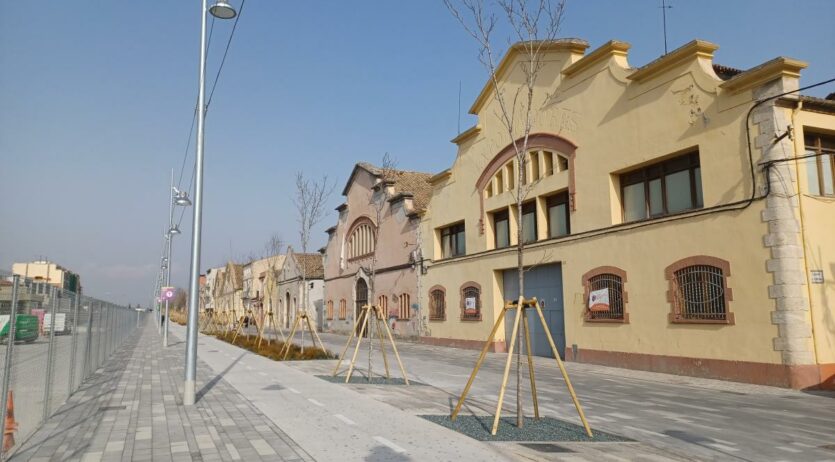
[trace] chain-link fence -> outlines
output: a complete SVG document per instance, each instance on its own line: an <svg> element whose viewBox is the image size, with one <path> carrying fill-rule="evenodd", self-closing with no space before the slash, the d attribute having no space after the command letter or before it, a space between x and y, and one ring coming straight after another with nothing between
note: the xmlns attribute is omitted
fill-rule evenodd
<svg viewBox="0 0 835 462"><path fill-rule="evenodd" d="M0 408L6 411L0 422L0 432L3 436L3 443L0 447L0 460L5 459L58 410L73 393L81 389L84 381L93 374L140 323L141 312L63 289L41 280L29 279L0 272L0 380Z"/></svg>

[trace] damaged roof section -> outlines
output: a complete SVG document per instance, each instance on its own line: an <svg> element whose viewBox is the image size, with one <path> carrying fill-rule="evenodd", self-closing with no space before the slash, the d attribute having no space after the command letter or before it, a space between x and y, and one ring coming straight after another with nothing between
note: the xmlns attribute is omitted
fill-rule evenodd
<svg viewBox="0 0 835 462"><path fill-rule="evenodd" d="M393 192L390 199L392 202L403 199L411 198L414 210L420 212L427 208L431 195L432 187L430 181L433 175L429 173L392 169L384 169L366 162L361 162L356 164L353 171L346 184L342 194L346 195L353 181L358 169L363 169L378 179L381 184L385 184L393 187Z"/></svg>

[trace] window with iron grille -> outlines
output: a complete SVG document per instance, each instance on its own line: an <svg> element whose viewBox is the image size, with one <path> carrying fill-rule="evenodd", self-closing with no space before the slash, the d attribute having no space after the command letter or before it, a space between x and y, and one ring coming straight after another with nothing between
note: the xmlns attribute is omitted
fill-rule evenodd
<svg viewBox="0 0 835 462"><path fill-rule="evenodd" d="M588 283L590 291L595 291L603 289L607 289L609 302L609 311L589 311L589 318L594 319L624 319L623 288L622 278L614 274L605 273L591 277Z"/></svg>
<svg viewBox="0 0 835 462"><path fill-rule="evenodd" d="M727 287L727 279L730 275L730 264L726 261L715 257L703 256L695 256L680 260L666 268L665 274L669 282L668 299L671 304L670 322L677 323L711 323L734 324L734 317L729 308L729 303L732 299L731 289Z"/></svg>
<svg viewBox="0 0 835 462"><path fill-rule="evenodd" d="M433 288L430 292L430 320L445 320L445 291L441 288Z"/></svg>
<svg viewBox="0 0 835 462"><path fill-rule="evenodd" d="M345 299L341 299L339 303L339 319L343 320L346 319L347 311L346 301Z"/></svg>
<svg viewBox="0 0 835 462"><path fill-rule="evenodd" d="M378 298L378 306L381 310L381 312L387 315L388 313L388 299L386 295L380 295Z"/></svg>
<svg viewBox="0 0 835 462"><path fill-rule="evenodd" d="M480 287L473 283L469 283L461 289L461 320L476 321L481 321L481 312Z"/></svg>
<svg viewBox="0 0 835 462"><path fill-rule="evenodd" d="M399 299L399 308L398 319L402 320L406 320L410 319L410 294L400 294Z"/></svg>
<svg viewBox="0 0 835 462"><path fill-rule="evenodd" d="M721 268L705 265L692 265L675 272L675 281L676 287L675 296L680 315L683 319L708 320L726 320L726 309L724 295L724 277Z"/></svg>
<svg viewBox="0 0 835 462"><path fill-rule="evenodd" d="M585 273L582 278L585 294L586 307L584 317L587 322L604 322L629 323L629 315L627 310L628 296L626 289L627 275L625 271L617 267L611 266L600 266ZM595 291L605 290L608 297L608 306L601 303L589 303Z"/></svg>
<svg viewBox="0 0 835 462"><path fill-rule="evenodd" d="M333 302L332 300L328 300L327 305L327 318L328 320L332 320L334 315L334 309Z"/></svg>

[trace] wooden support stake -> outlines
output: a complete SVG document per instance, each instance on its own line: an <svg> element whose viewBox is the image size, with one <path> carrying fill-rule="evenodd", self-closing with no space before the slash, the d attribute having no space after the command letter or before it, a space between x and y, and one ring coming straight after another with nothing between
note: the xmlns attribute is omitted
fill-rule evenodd
<svg viewBox="0 0 835 462"><path fill-rule="evenodd" d="M411 384L410 383L398 351L391 331L390 330L387 322L384 322L383 325L393 349L394 353L403 377L404 381L407 386Z"/></svg>
<svg viewBox="0 0 835 462"><path fill-rule="evenodd" d="M349 335L348 340L340 356L332 374L332 376L336 376L342 363L344 359L348 349L353 339L360 322L359 317L355 322L352 330Z"/></svg>
<svg viewBox="0 0 835 462"><path fill-rule="evenodd" d="M517 309L517 312L512 331L510 345L508 349L508 355L504 370L502 382L498 399L497 407L491 432L492 436L496 434L500 420L501 410L506 389L507 382L512 361L512 357L520 324L521 312L522 311L521 306Z"/></svg>
<svg viewBox="0 0 835 462"><path fill-rule="evenodd" d="M243 321L245 316L241 316L239 320L238 324L235 329L232 341L231 343L234 345L235 341L241 330L243 326Z"/></svg>
<svg viewBox="0 0 835 462"><path fill-rule="evenodd" d="M533 361L533 357L531 349L531 344L529 324L527 317L526 308L522 307L522 311L526 345L527 356L531 386L531 390L534 409L535 419L539 420L540 417L539 413L537 393L536 389L535 372Z"/></svg>
<svg viewBox="0 0 835 462"><path fill-rule="evenodd" d="M380 347L382 354L385 368L386 378L390 380L390 374L389 367L387 359L387 354L385 350L385 343L383 335L383 329L378 321L377 326L377 330L380 343Z"/></svg>
<svg viewBox="0 0 835 462"><path fill-rule="evenodd" d="M482 364L488 349L493 340L498 329L504 319L505 314L508 308L505 306L494 324L494 326L489 336L482 349L478 359L465 387L451 416L451 420L455 421L460 410L465 400L475 378Z"/></svg>
<svg viewBox="0 0 835 462"><path fill-rule="evenodd" d="M307 314L304 314L307 320L307 324L309 329L311 333L311 336L314 340L314 349L317 343L319 344L319 348L324 352L326 351L325 348L312 324L312 322Z"/></svg>
<svg viewBox="0 0 835 462"><path fill-rule="evenodd" d="M292 339L293 339L301 318L297 316L294 322L293 327L290 334L289 341L285 343L284 351L283 353L282 360L285 360L289 352L290 348L292 344Z"/></svg>
<svg viewBox="0 0 835 462"><path fill-rule="evenodd" d="M349 383L354 367L356 359L361 343L362 338L358 333L358 339L352 358L346 378L345 383ZM360 332L365 331L366 326L368 322L368 309L366 305L362 308L365 312L365 316L363 318L362 327Z"/></svg>
<svg viewBox="0 0 835 462"><path fill-rule="evenodd" d="M540 306L538 301L534 298L534 306L537 312L556 360L558 366L561 372L576 409L582 422L588 436L592 438L593 434L587 421L582 408L571 383L569 377L560 357Z"/></svg>

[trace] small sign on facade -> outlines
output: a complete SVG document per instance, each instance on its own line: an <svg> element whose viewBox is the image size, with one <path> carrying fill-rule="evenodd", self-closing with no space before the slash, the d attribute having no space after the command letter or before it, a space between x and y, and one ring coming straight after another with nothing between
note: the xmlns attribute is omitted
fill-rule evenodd
<svg viewBox="0 0 835 462"><path fill-rule="evenodd" d="M816 284L823 284L824 282L824 275L822 270L812 270L811 273L811 283Z"/></svg>
<svg viewBox="0 0 835 462"><path fill-rule="evenodd" d="M476 298L474 297L469 297L465 298L465 310L468 311L474 311L477 309Z"/></svg>
<svg viewBox="0 0 835 462"><path fill-rule="evenodd" d="M607 287L603 289L595 290L590 292L588 303L588 307L590 311L595 312L604 312L609 311L610 307L609 302L609 291Z"/></svg>

